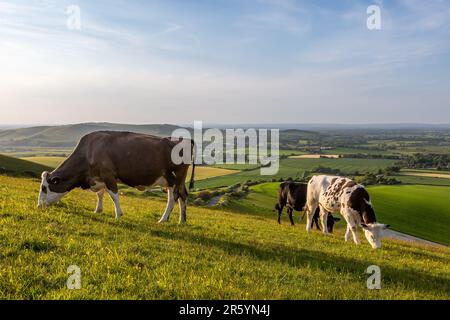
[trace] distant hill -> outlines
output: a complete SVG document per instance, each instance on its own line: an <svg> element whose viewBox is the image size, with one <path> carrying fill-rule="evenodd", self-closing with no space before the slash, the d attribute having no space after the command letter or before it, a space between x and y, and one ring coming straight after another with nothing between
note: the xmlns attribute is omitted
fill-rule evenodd
<svg viewBox="0 0 450 320"><path fill-rule="evenodd" d="M84 123L80 124L53 126L41 126L0 131L0 146L5 147L56 147L60 148L69 147L74 147L80 138L86 134L96 131L102 130L127 131L150 134L161 136L170 136L174 130L180 127L174 125L164 124L138 125L123 124L103 123Z"/></svg>
<svg viewBox="0 0 450 320"><path fill-rule="evenodd" d="M0 154L0 174L4 174L16 176L29 176L39 178L42 172L48 170L52 170L49 167L39 164L24 160L3 155Z"/></svg>

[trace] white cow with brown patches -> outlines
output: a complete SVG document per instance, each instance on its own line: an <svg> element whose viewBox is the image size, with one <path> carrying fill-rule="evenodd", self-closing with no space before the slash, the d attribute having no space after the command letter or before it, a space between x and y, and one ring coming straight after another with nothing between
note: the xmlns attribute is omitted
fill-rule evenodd
<svg viewBox="0 0 450 320"><path fill-rule="evenodd" d="M344 240L348 241L351 234L355 243L360 245L360 241L357 231L357 226L362 226L367 240L374 249L381 247L381 239L383 232L388 226L377 222L372 204L371 204L369 195L364 186L359 184L348 178L322 175L318 175L311 178L308 184L307 201L308 212L307 217L306 230L310 233L312 216L316 209L320 207L320 217L323 233L328 234L327 228L323 228L327 223L328 212L333 213L339 213L343 216L347 223L347 228Z"/></svg>

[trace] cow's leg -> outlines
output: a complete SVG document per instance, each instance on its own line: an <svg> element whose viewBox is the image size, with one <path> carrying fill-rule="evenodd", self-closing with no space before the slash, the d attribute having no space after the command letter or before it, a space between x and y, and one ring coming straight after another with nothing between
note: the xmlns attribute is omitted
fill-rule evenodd
<svg viewBox="0 0 450 320"><path fill-rule="evenodd" d="M278 212L278 224L281 224L281 218L282 212L284 208L284 205L280 203L279 202L276 206L276 208Z"/></svg>
<svg viewBox="0 0 450 320"><path fill-rule="evenodd" d="M107 191L109 195L114 203L115 207L115 218L118 219L119 219L122 214L122 211L119 200L119 194L118 190L115 192L108 189Z"/></svg>
<svg viewBox="0 0 450 320"><path fill-rule="evenodd" d="M351 228L349 224L347 224L347 226L345 236L345 240L347 243L350 239L351 233Z"/></svg>
<svg viewBox="0 0 450 320"><path fill-rule="evenodd" d="M311 224L311 229L315 223L315 225L317 230L320 231L321 229L319 225L319 214L317 213L313 216L313 220Z"/></svg>
<svg viewBox="0 0 450 320"><path fill-rule="evenodd" d="M166 222L168 221L171 213L173 209L175 201L174 198L174 192L173 187L168 187L167 190L168 200L167 198L167 203L165 211L163 215L159 221L159 223Z"/></svg>
<svg viewBox="0 0 450 320"><path fill-rule="evenodd" d="M328 213L324 208L320 206L320 219L323 233L328 235L329 233L327 225Z"/></svg>
<svg viewBox="0 0 450 320"><path fill-rule="evenodd" d="M287 212L292 226L294 226L295 225L293 219L293 209L292 207L288 207Z"/></svg>
<svg viewBox="0 0 450 320"><path fill-rule="evenodd" d="M359 245L361 242L359 238L359 236L357 232L357 224L351 213L348 209L344 209L340 212L345 219L347 223L347 230L345 236L346 242L350 237L350 233L352 234L355 244Z"/></svg>
<svg viewBox="0 0 450 320"><path fill-rule="evenodd" d="M188 193L184 184L185 183L182 183L179 188L179 192L177 193L179 206L180 210L180 214L179 223L181 224L186 223L186 205L188 194Z"/></svg>
<svg viewBox="0 0 450 320"><path fill-rule="evenodd" d="M103 189L97 192L97 204L96 208L95 213L101 213L103 210L103 204L105 189Z"/></svg>
<svg viewBox="0 0 450 320"><path fill-rule="evenodd" d="M179 205L180 209L180 216L179 223L181 224L186 223L186 200L181 197L178 200Z"/></svg>
<svg viewBox="0 0 450 320"><path fill-rule="evenodd" d="M307 212L306 213L307 218L306 225L306 229L308 233L310 233L312 228L313 216L317 208L317 204L313 205L314 204L308 204L306 208Z"/></svg>

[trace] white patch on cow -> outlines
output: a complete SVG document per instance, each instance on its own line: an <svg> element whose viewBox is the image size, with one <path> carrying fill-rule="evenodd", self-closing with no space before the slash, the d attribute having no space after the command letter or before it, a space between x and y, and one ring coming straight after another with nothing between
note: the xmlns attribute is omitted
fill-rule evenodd
<svg viewBox="0 0 450 320"><path fill-rule="evenodd" d="M49 173L46 171L42 173L42 178L38 200L38 207L40 207L44 208L56 203L60 201L61 198L65 196L68 192L62 193L60 193L52 192L49 187L49 183L47 181L47 177Z"/></svg>
<svg viewBox="0 0 450 320"><path fill-rule="evenodd" d="M371 223L373 224L362 225L367 240L374 249L382 248L381 247L381 239L384 233L384 231L387 227L387 225L378 223Z"/></svg>
<svg viewBox="0 0 450 320"><path fill-rule="evenodd" d="M111 198L114 203L115 207L115 218L118 219L119 219L122 214L122 210L120 204L119 197L119 193L115 193L109 190L107 190L107 191Z"/></svg>
<svg viewBox="0 0 450 320"><path fill-rule="evenodd" d="M159 223L166 222L168 221L171 213L173 209L175 201L174 198L173 187L168 187L167 190L168 198L166 207L165 211L163 215L159 221Z"/></svg>

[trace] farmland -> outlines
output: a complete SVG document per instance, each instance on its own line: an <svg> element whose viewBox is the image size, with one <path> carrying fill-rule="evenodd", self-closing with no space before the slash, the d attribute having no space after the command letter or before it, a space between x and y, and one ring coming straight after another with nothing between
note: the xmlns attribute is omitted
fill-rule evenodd
<svg viewBox="0 0 450 320"><path fill-rule="evenodd" d="M0 140L9 142L0 147L7 155L0 155L0 266L0 298L7 299L315 299L450 299L449 247L435 247L383 238L383 249L373 251L364 239L361 247L343 241L345 223L336 223L334 235L327 237L316 231L308 235L296 212L296 226L291 228L284 214L282 225L278 225L273 211L279 182L290 178L305 182L310 175L326 171L362 179L387 175L401 185L376 184L367 186L379 221L390 224L392 229L449 246L450 207L448 202L450 187L449 172L442 157L415 157L411 150L425 149L425 155L434 150L446 150L450 135L435 132L424 134L333 132L316 133L290 130L281 135L280 169L275 176L261 176L259 164L223 164L196 167L196 190L190 194L187 225L177 225L177 209L168 224L157 223L166 205L165 194L155 189L145 193L120 185L121 199L124 215L118 222L114 219L112 203L106 201L104 214L93 214L96 198L90 191L73 190L59 205L43 210L36 210L40 172L57 167L71 151L76 137L93 126L78 126L59 127L9 131L0 135ZM230 188L250 180L252 184L248 191L240 191L223 203L205 201L192 205L200 193L230 192ZM365 268L374 264L382 268L382 290L367 290ZM66 290L67 266L74 264L81 267L83 280L81 290ZM171 128L163 126L144 126L138 130L165 133ZM438 168L421 164L422 160L440 164ZM399 158L404 166L397 171L387 170L399 164ZM293 155L307 155L299 158L289 158Z"/></svg>
<svg viewBox="0 0 450 320"><path fill-rule="evenodd" d="M184 299L397 299L449 299L450 286L449 255L448 249L413 245L386 239L382 249L373 251L365 241L360 247L344 242L342 226L338 227L333 236L327 237L317 232L307 235L302 224L292 227L287 224L277 225L272 212L265 210L250 210L246 207L212 208L189 207L187 225L178 226L176 212L168 224L161 225L156 223L165 205L165 201L123 195L122 201L125 214L120 221L114 221L111 203L107 203L104 214L94 214L95 196L85 191L74 191L60 205L41 211L35 208L39 182L29 179L0 176L0 223L2 230L0 237L0 298L5 299ZM365 269L372 264L380 265L382 272L382 290L367 290ZM78 290L66 290L67 267L74 264L80 266L82 273L82 288Z"/></svg>
<svg viewBox="0 0 450 320"><path fill-rule="evenodd" d="M289 177L294 178L303 176L305 172L314 172L319 166L341 170L344 173L353 174L356 172L370 172L375 173L379 170L390 166L394 164L396 160L382 159L359 159L345 158L335 159L321 158L319 159L282 159L280 162L280 168L277 175L265 177L260 175L260 169L256 169L248 171L244 171L237 173L221 177L217 177L204 180L198 183L197 188L202 189L207 188L211 188L230 185L237 182L244 182L248 180L252 180L277 179L282 178L286 179Z"/></svg>

